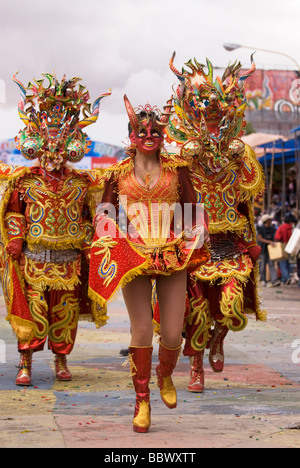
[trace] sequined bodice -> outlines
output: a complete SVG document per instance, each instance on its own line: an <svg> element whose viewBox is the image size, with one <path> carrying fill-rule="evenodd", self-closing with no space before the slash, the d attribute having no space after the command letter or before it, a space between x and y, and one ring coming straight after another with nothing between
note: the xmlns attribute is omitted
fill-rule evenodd
<svg viewBox="0 0 300 468"><path fill-rule="evenodd" d="M170 236L170 225L172 221L174 212L170 207L179 201L178 178L178 174L176 170L169 170L162 167L160 176L156 183L152 188L148 189L142 186L137 180L133 170L125 173L118 178L119 200L125 211L131 226L135 229L146 245L150 246L154 245L156 246L163 245Z"/></svg>

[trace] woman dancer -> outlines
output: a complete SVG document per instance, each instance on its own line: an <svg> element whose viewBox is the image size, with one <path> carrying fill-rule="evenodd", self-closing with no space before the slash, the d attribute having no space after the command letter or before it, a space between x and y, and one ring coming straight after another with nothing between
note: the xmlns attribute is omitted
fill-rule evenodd
<svg viewBox="0 0 300 468"><path fill-rule="evenodd" d="M164 137L163 128L167 124L172 105L172 100L168 101L163 113L148 104L144 107L133 109L127 97L123 96L129 119L129 132L131 144L128 151L129 157L115 166L106 173L100 214L97 218L96 231L91 255L90 292L91 296L103 305L110 299L119 286L121 286L131 322L131 340L129 357L133 382L136 393L136 403L133 424L134 432L148 432L151 423L150 414L150 395L149 384L151 373L153 328L152 317L152 303L153 279L156 279L156 291L160 314L159 363L156 370L162 400L170 409L177 406L176 391L171 377L179 356L181 348L186 296L187 278L187 270L192 271L209 258L209 254L203 245L206 237L207 228L205 224L203 210L196 205L196 196L189 175L188 163L174 154L170 154L162 149ZM120 232L120 221L114 223L112 219L116 213L118 219L121 204L127 216L126 234ZM107 235L111 227L115 229L113 234Z"/></svg>

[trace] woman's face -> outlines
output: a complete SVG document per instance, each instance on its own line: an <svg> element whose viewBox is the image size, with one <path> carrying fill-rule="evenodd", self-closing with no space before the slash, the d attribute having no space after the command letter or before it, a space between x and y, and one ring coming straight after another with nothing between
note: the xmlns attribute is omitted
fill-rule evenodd
<svg viewBox="0 0 300 468"><path fill-rule="evenodd" d="M137 149L141 152L145 154L151 154L155 153L159 149L163 142L163 135L161 131L155 123L145 120L141 122L141 126L138 133L132 132L130 135L130 140L135 144Z"/></svg>

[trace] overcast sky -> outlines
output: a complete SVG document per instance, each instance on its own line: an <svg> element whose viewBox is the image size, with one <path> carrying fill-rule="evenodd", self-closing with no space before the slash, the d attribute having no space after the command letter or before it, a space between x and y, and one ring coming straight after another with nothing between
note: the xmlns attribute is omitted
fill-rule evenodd
<svg viewBox="0 0 300 468"><path fill-rule="evenodd" d="M237 43L246 46L276 51L287 54L300 64L300 0L294 0L187 0L0 0L0 50L1 62L0 77L5 84L5 103L0 103L0 140L14 137L22 126L16 109L20 94L18 87L10 80L13 74L19 70L18 78L26 85L33 78L39 79L42 73L54 71L60 80L65 72L68 77L79 76L89 90L92 102L101 94L112 88L112 95L102 100L98 122L85 129L92 139L121 146L127 137L127 116L124 109L123 96L126 92L134 107L147 102L162 108L172 93L172 85L178 81L169 68L169 60L174 50L176 51L175 65L179 69L192 57L203 63L207 56L216 67L225 67L229 61L240 60L245 67L249 67L251 50L241 48L233 52L228 52L222 47L225 42ZM296 69L293 61L281 55L257 51L255 59L258 68ZM0 86L0 101L4 93Z"/></svg>

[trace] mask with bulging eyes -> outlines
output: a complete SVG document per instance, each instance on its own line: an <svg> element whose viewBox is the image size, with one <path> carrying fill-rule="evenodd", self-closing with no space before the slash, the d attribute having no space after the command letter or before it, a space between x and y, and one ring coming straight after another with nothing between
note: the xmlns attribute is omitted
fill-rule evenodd
<svg viewBox="0 0 300 468"><path fill-rule="evenodd" d="M22 90L21 99L18 106L19 114L26 127L16 139L22 155L27 159L32 160L38 158L42 167L49 172L61 169L67 161L75 163L80 161L88 150L89 143L86 134L82 132L83 128L97 121L101 99L111 94L110 91L98 97L92 106L88 103L89 95L84 86L77 87L78 77L67 81L65 77L59 83L54 75L44 74L50 83L48 87L43 87L43 80L35 81L34 85L30 83L26 89L14 75L13 79ZM79 119L81 110L84 118Z"/></svg>
<svg viewBox="0 0 300 468"><path fill-rule="evenodd" d="M75 139L69 141L66 146L67 158L68 161L76 163L82 159L85 153L85 140L83 135L81 140Z"/></svg>
<svg viewBox="0 0 300 468"><path fill-rule="evenodd" d="M24 130L19 137L19 146L21 154L28 160L39 158L42 167L48 171L59 170L66 161L74 163L78 162L83 158L86 151L86 139L84 134L80 130L76 134L76 138L72 136L68 137L67 141L63 141L61 142L58 135L54 135L50 138L43 139L37 133L29 136L27 130Z"/></svg>
<svg viewBox="0 0 300 468"><path fill-rule="evenodd" d="M39 137L41 136L37 135L33 134L33 135L29 137L26 135L26 131L25 130L20 134L19 141L19 148L21 153L26 159L31 160L38 158L41 154L41 149L43 146L43 140Z"/></svg>
<svg viewBox="0 0 300 468"><path fill-rule="evenodd" d="M206 58L206 67L195 59L186 63L187 69L183 67L181 73L174 65L175 51L170 61L170 68L177 77L179 81L174 100L174 113L169 120L169 124L166 128L166 142L176 146L182 157L186 158L190 157L195 158L208 173L218 173L228 165L230 161L238 161L243 157L245 150L245 144L241 139L246 125L245 112L247 104L247 94L245 88L245 82L255 71L256 67L251 54L251 69L242 71L242 64L238 61L228 65L222 76L215 77L212 63Z"/></svg>

